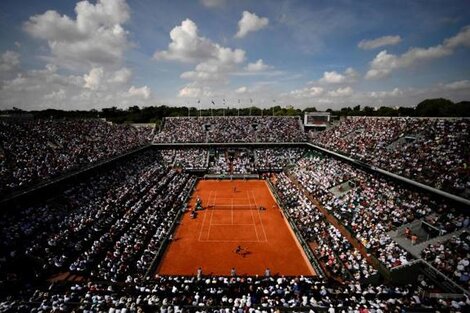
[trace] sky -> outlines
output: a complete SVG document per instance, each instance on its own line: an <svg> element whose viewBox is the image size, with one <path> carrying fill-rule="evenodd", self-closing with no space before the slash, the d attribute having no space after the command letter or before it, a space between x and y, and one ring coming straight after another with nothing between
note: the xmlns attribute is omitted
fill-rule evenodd
<svg viewBox="0 0 470 313"><path fill-rule="evenodd" d="M53 109L97 109L114 106L119 107L161 105L207 107L292 106L297 108L314 107L320 110L350 106L414 106L424 99L442 97L455 101L470 100L470 1L448 0L354 0L238 0L87 0L78 2L61 0L1 0L0 5L0 109L18 108L28 110Z"/></svg>

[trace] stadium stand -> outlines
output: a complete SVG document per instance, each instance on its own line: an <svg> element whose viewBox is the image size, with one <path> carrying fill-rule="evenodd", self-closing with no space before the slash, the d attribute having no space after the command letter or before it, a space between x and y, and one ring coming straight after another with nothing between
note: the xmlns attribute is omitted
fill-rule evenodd
<svg viewBox="0 0 470 313"><path fill-rule="evenodd" d="M281 170L287 166L291 164L296 164L297 160L301 158L305 151L305 149L301 148L291 148L285 147L283 148L258 148L254 150L255 156L255 161L256 167L260 170Z"/></svg>
<svg viewBox="0 0 470 313"><path fill-rule="evenodd" d="M468 261L470 219L467 212L447 201L311 149L292 145L288 147L271 146L239 147L158 145L118 160L111 166L70 182L53 195L5 208L0 219L0 312L66 312L70 311L107 312L187 312L272 312L276 310L340 312L432 312L436 310L458 312L470 311ZM266 172L274 195L292 223L297 236L306 242L325 275L292 277L272 276L261 277L197 275L193 276L155 276L156 265L172 235L197 179L192 170L224 175ZM30 120L17 122L0 121L0 134L2 140L1 191L10 190L52 178L91 163L117 156L149 142L150 129L116 125L97 120L81 121ZM323 133L313 135L313 142L383 167L399 164L406 170L410 166L422 166L423 175L406 175L419 180L426 175L434 175L442 183L458 176L454 187L468 180L468 151L463 146L468 134L467 120L395 119L373 119L355 118L346 120ZM220 142L279 143L297 143L306 139L297 117L205 117L201 118L166 118L161 131L152 140L158 143L216 143ZM461 287L461 293L451 293L435 279L423 272L410 278L408 283L394 282L389 274L422 258ZM413 254L390 235L418 221L425 221L432 232L432 243L427 242L431 237L419 237L418 242L426 247L418 254ZM426 169L439 167L450 170L430 174ZM416 150L417 157L412 160L405 156ZM431 162L427 155L432 152L438 156Z"/></svg>
<svg viewBox="0 0 470 313"><path fill-rule="evenodd" d="M470 291L470 269L469 265L470 233L464 230L460 235L456 235L446 241L433 244L431 244L422 251L422 257L427 261L431 262L432 265L466 289Z"/></svg>
<svg viewBox="0 0 470 313"><path fill-rule="evenodd" d="M6 311L12 309L18 312L71 311L76 310L86 312L153 312L157 310L168 312L183 312L187 311L200 312L239 312L314 311L327 312L346 311L365 311L386 312L395 311L432 312L436 310L463 312L469 308L468 298L439 299L423 296L423 292L438 292L439 290L424 279L418 285L392 286L381 285L375 286L369 285L363 286L359 284L339 285L308 277L289 278L285 277L272 277L268 278L252 277L243 278L213 277L199 279L195 277L157 277L153 282L131 283L124 285L115 285L107 283L77 283L62 285L51 285L47 292L36 291L33 295L22 301L2 303L0 308Z"/></svg>
<svg viewBox="0 0 470 313"><path fill-rule="evenodd" d="M470 119L416 118L385 118L363 117L350 117L344 119L334 126L325 131L311 133L310 138L311 142L331 150L344 154L394 173L455 194L470 198L470 170L469 166L470 152L468 145L470 141Z"/></svg>
<svg viewBox="0 0 470 313"><path fill-rule="evenodd" d="M314 251L324 268L334 277L339 280L352 279L358 281L362 279L378 273L361 255L334 226L328 223L323 215L314 204L307 199L302 191L298 190L285 174L281 173L275 183L281 200L297 223L303 237L310 243L314 243L315 247Z"/></svg>
<svg viewBox="0 0 470 313"><path fill-rule="evenodd" d="M293 168L291 172L308 193L312 195L330 212L361 241L364 246L389 268L408 263L412 257L394 242L387 233L404 224L408 224L417 219L423 219L432 215L433 219L428 219L434 227L440 230L441 234L450 233L464 226L465 216L443 202L432 199L428 195L416 192L373 174L368 173L353 167L345 162L329 158L319 153L300 160L297 167Z"/></svg>
<svg viewBox="0 0 470 313"><path fill-rule="evenodd" d="M135 128L131 126L111 124L100 120L0 120L0 139L2 152L0 162L0 194L4 195L13 191L30 186L37 182L56 177L89 164L115 156L149 143L149 138L151 134L151 128L145 127Z"/></svg>
<svg viewBox="0 0 470 313"><path fill-rule="evenodd" d="M305 148L298 148L284 147L282 148L258 148L254 149L234 148L227 149L219 148L172 148L174 149L164 148L160 149L161 156L167 165L174 166L187 170L207 170L211 173L216 174L251 174L260 171L280 171L288 165L294 164L305 152Z"/></svg>
<svg viewBox="0 0 470 313"><path fill-rule="evenodd" d="M255 172L253 151L249 149L217 149L211 161L210 159L208 172L212 174L249 174Z"/></svg>
<svg viewBox="0 0 470 313"><path fill-rule="evenodd" d="M215 143L233 143L240 142L244 143L251 142L303 142L307 140L302 129L302 124L299 117L273 117L267 116L263 117L255 116L234 117L179 117L165 118L163 126L160 132L155 135L154 140L155 143L202 143L206 142Z"/></svg>

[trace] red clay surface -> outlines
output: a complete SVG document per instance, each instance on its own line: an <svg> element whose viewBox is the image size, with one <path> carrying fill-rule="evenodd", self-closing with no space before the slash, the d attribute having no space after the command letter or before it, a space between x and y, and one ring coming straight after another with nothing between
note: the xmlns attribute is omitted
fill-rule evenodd
<svg viewBox="0 0 470 313"><path fill-rule="evenodd" d="M263 275L266 268L270 268L272 274L286 275L315 275L314 270L308 262L303 251L294 236L292 231L273 198L265 181L261 180L236 180L230 181L202 180L198 183L189 203L190 209L194 208L198 195L202 201L202 205L206 209L198 212L198 217L192 220L189 211L185 213L157 270L157 275L195 275L198 267L202 267L203 275L230 275L231 268L235 267L238 275ZM239 254L234 252L239 244L244 250ZM261 205L267 210L258 210Z"/></svg>

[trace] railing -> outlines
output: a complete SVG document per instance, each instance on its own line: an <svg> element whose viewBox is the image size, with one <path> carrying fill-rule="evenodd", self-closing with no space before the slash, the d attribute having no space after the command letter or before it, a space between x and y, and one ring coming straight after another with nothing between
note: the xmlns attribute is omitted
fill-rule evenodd
<svg viewBox="0 0 470 313"><path fill-rule="evenodd" d="M259 179L259 175L257 174L206 174L205 176L204 174L204 179L220 179L224 180L241 179Z"/></svg>
<svg viewBox="0 0 470 313"><path fill-rule="evenodd" d="M310 143L306 143L306 145L323 152L329 155L331 155L363 168L369 171L373 171L374 172L395 180L434 194L451 200L465 205L466 207L470 207L470 200L461 197L427 185L393 173L352 158L341 153L332 151L318 145Z"/></svg>
<svg viewBox="0 0 470 313"><path fill-rule="evenodd" d="M436 237L441 236L445 233L443 230L436 227L423 220L421 222L421 226L428 234L426 241L430 239L430 232L433 236L433 238ZM434 234L431 233L434 232Z"/></svg>
<svg viewBox="0 0 470 313"><path fill-rule="evenodd" d="M424 266L424 272L426 273L428 277L432 279L437 283L442 285L448 289L455 291L453 292L457 291L467 295L470 296L470 292L459 285L451 279L442 273L437 269L429 263L422 259L419 259L421 260L417 260Z"/></svg>
<svg viewBox="0 0 470 313"><path fill-rule="evenodd" d="M39 192L54 185L61 184L62 186L66 182L76 177L80 176L104 166L111 164L117 161L147 149L152 145L145 145L124 153L120 155L112 157L108 159L99 161L89 164L83 166L78 169L72 170L61 175L62 176L41 181L40 183L36 184L22 190L19 190L7 196L0 200L0 208L7 205L9 203L18 203L20 198L35 193Z"/></svg>
<svg viewBox="0 0 470 313"><path fill-rule="evenodd" d="M211 147L215 146L226 147L235 147L239 146L243 147L250 146L256 147L257 146L288 146L286 147L293 146L305 146L306 142L302 141L293 142L295 141L287 142L257 142L259 141L253 142L206 142L208 141L202 142L158 142L152 141L152 145L162 147L189 147L193 146L198 147Z"/></svg>
<svg viewBox="0 0 470 313"><path fill-rule="evenodd" d="M278 204L283 213L286 217L291 227L302 247L310 263L315 269L317 275L321 278L325 277L325 273L318 262L311 248L305 240L301 234L297 226L290 215L288 211L284 208L284 204L278 196L276 187L272 185L271 181L267 180L268 185Z"/></svg>
<svg viewBox="0 0 470 313"><path fill-rule="evenodd" d="M305 188L301 185L293 175L288 172L287 175L293 184L298 188L300 192L303 192L306 197L320 210L327 220L330 220L340 227L336 227L345 237L366 259L376 269L387 279L391 278L390 277L390 272L388 268L377 258L375 256L371 255L369 250L357 239L352 229L342 223L337 217L330 213L324 208L320 202L316 200L313 196L309 194Z"/></svg>
<svg viewBox="0 0 470 313"><path fill-rule="evenodd" d="M144 278L149 278L151 274L155 271L157 266L163 255L170 241L170 236L172 236L175 231L178 224L183 214L186 209L187 201L191 194L198 180L193 180L190 187L182 200L182 209L178 210L176 215L172 222L168 232L168 236L162 241L157 250L157 251L144 276Z"/></svg>

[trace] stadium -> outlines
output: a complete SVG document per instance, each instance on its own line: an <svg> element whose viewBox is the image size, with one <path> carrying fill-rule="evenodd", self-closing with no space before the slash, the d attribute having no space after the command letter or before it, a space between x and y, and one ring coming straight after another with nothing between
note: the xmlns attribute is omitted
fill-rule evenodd
<svg viewBox="0 0 470 313"><path fill-rule="evenodd" d="M469 173L465 165L468 158L469 120L462 118L347 117L334 121L328 113L305 113L304 120L297 116L224 116L166 117L158 128L149 125L125 126L94 119L82 120L46 120L5 116L0 123L3 146L2 185L2 298L12 306L5 311L109 311L154 311L285 310L298 311L359 310L423 312L439 309L447 311L465 307L469 290L468 279ZM430 151L446 151L431 159ZM324 130L314 130L320 123ZM409 158L410 150L417 157Z"/></svg>
<svg viewBox="0 0 470 313"><path fill-rule="evenodd" d="M294 312L367 313L470 312L470 1L462 0L443 1L349 0L74 0L4 0L0 2L0 313L32 312L137 313L261 313Z"/></svg>

